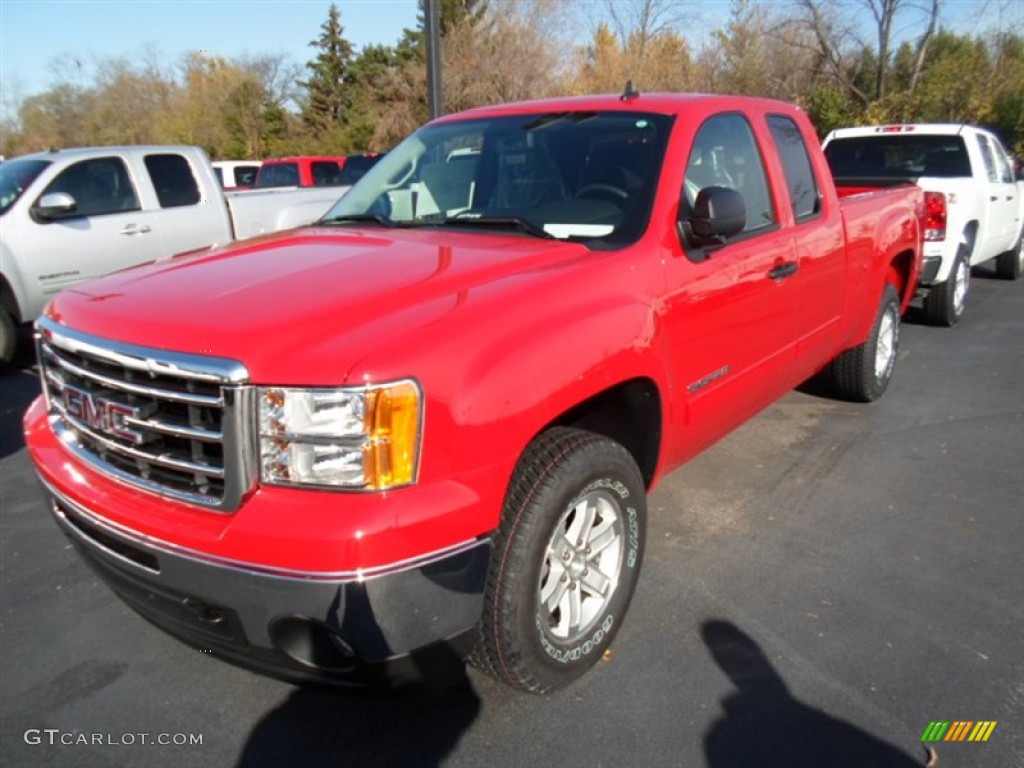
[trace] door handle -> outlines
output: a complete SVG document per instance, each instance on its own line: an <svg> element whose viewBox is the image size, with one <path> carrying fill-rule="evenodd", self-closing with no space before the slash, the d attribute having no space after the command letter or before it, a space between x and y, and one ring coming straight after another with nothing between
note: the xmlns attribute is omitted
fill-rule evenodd
<svg viewBox="0 0 1024 768"><path fill-rule="evenodd" d="M146 225L128 224L119 231L120 234L127 235L131 235L142 234L150 232L151 230L150 226Z"/></svg>
<svg viewBox="0 0 1024 768"><path fill-rule="evenodd" d="M799 267L798 263L794 261L789 262L784 262L773 267L768 274L769 278L776 280L786 278L796 273Z"/></svg>
<svg viewBox="0 0 1024 768"><path fill-rule="evenodd" d="M994 202L998 200L998 196L994 195L991 195L990 197L990 201Z"/></svg>

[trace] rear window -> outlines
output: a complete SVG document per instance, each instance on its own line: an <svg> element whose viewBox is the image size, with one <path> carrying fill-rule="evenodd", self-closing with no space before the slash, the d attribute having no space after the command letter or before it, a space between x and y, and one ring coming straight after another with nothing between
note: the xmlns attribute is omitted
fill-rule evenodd
<svg viewBox="0 0 1024 768"><path fill-rule="evenodd" d="M261 166L256 179L255 187L262 188L289 186L298 186L300 181L297 163L275 163Z"/></svg>
<svg viewBox="0 0 1024 768"><path fill-rule="evenodd" d="M326 186L336 186L340 185L341 170L337 161L313 161L311 164L311 173L313 186L321 187Z"/></svg>
<svg viewBox="0 0 1024 768"><path fill-rule="evenodd" d="M382 155L355 155L347 158L341 171L340 184L345 185L352 185L361 178L371 168L379 161Z"/></svg>
<svg viewBox="0 0 1024 768"><path fill-rule="evenodd" d="M969 157L962 137L957 135L937 135L888 134L884 135L843 138L830 141L824 151L834 178L901 178L928 177L951 178L971 176Z"/></svg>
<svg viewBox="0 0 1024 768"><path fill-rule="evenodd" d="M250 165L248 166L240 166L236 167L234 173L236 186L253 186L260 167L259 165Z"/></svg>

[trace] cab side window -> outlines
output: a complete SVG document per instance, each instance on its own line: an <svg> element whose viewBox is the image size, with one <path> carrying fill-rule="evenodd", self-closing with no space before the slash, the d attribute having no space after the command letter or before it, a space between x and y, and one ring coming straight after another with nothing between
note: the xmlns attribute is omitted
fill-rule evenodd
<svg viewBox="0 0 1024 768"><path fill-rule="evenodd" d="M62 172L48 185L43 194L62 192L70 195L76 201L76 214L83 216L93 216L139 210L138 198L123 160L118 157L103 157L85 160L70 166Z"/></svg>
<svg viewBox="0 0 1024 768"><path fill-rule="evenodd" d="M767 122L782 162L795 220L799 222L813 217L820 212L820 199L818 183L814 174L807 148L797 124L789 117L782 115L769 115Z"/></svg>
<svg viewBox="0 0 1024 768"><path fill-rule="evenodd" d="M997 169L997 176L1002 183L1008 183L1012 184L1015 182L1012 167L1001 145L997 141L993 140L991 142L992 151Z"/></svg>
<svg viewBox="0 0 1024 768"><path fill-rule="evenodd" d="M998 182L1000 181L991 147L988 142L985 136L978 134L977 139L987 177L990 182Z"/></svg>
<svg viewBox="0 0 1024 768"><path fill-rule="evenodd" d="M200 202L200 191L188 161L185 157L175 154L153 154L145 156L144 162L152 180L161 208L168 208L194 205Z"/></svg>
<svg viewBox="0 0 1024 768"><path fill-rule="evenodd" d="M737 190L743 197L746 208L746 223L743 233L753 233L773 226L777 221L772 202L763 162L752 131L745 117L739 114L731 113L712 117L703 124L696 135L685 173L683 196L688 206L692 207L700 190L712 186L728 187Z"/></svg>

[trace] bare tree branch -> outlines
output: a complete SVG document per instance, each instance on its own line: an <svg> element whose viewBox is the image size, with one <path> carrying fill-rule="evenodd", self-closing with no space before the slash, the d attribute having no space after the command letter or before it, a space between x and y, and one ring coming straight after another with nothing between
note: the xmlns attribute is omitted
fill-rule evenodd
<svg viewBox="0 0 1024 768"><path fill-rule="evenodd" d="M914 68L909 85L909 91L914 92L923 70L928 46L937 28L940 11L941 0L931 0L931 7L928 26L918 43L918 49Z"/></svg>

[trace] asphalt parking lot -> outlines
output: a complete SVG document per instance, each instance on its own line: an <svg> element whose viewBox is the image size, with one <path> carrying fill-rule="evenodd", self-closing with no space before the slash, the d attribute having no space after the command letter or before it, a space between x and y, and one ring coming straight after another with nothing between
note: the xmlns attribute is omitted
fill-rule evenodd
<svg viewBox="0 0 1024 768"><path fill-rule="evenodd" d="M91 575L48 517L30 470L20 433L20 415L38 390L28 354L0 376L0 760L5 765L100 766L512 766L875 767L924 765L923 733L932 721L996 721L988 742L938 742L940 766L1023 767L1024 742L1024 285L993 280L984 269L976 272L966 318L953 330L906 323L896 378L884 399L868 407L797 391L666 480L653 494L647 558L631 612L609 659L571 688L545 699L514 693L471 671L463 685L442 694L404 698L345 695L300 689L240 670L180 644L136 616Z"/></svg>

